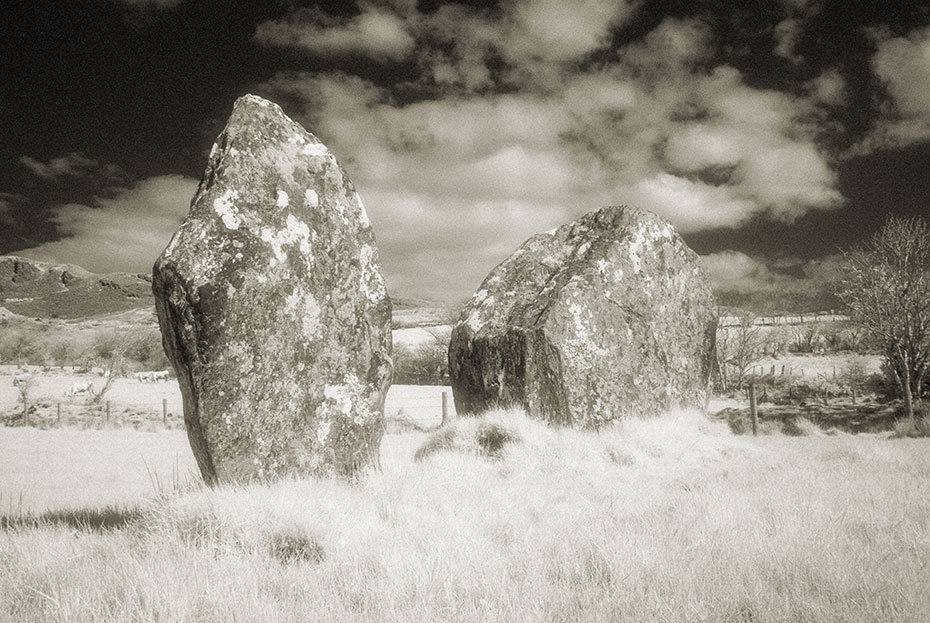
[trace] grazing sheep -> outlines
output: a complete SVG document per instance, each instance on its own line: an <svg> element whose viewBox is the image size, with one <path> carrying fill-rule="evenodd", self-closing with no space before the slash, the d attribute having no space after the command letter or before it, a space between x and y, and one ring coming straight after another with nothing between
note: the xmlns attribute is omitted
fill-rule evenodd
<svg viewBox="0 0 930 623"><path fill-rule="evenodd" d="M67 396L72 397L79 395L89 395L93 393L94 389L93 382L77 382L72 384L71 388L66 393Z"/></svg>

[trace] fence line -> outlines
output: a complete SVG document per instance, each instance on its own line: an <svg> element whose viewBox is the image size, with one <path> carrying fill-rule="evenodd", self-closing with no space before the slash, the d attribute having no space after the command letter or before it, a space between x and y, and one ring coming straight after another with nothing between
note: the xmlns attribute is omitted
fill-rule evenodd
<svg viewBox="0 0 930 623"><path fill-rule="evenodd" d="M850 320L847 315L828 313L811 313L805 314L767 316L764 315L753 317L753 324L761 326L788 325L799 325L808 323L825 322L841 322ZM719 320L720 326L725 327L733 327L740 326L742 321L740 317L736 316L721 316Z"/></svg>
<svg viewBox="0 0 930 623"><path fill-rule="evenodd" d="M25 413L27 425L58 425L78 421L94 421L104 425L109 424L127 423L138 424L159 422L165 426L183 427L183 401L161 398L158 403L144 404L103 399L96 403L87 399L59 399L40 396L35 398L29 398L27 405L20 403L6 410L8 419L13 423ZM445 422L455 417L455 409L449 386L412 386L403 385L394 387L388 393L383 414L386 419L390 418L411 420L421 424Z"/></svg>

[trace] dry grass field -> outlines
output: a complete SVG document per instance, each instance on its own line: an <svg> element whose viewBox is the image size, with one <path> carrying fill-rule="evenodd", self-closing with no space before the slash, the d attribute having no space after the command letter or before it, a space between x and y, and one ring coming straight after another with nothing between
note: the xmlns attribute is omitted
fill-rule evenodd
<svg viewBox="0 0 930 623"><path fill-rule="evenodd" d="M31 516L7 512L0 530L0 621L925 621L930 616L930 452L926 440L893 440L877 435L733 436L726 425L693 413L676 413L652 420L630 420L598 433L550 429L513 412L459 420L452 429L386 434L383 445L383 469L352 485L320 478L210 490L181 482L153 486L144 498L119 502L119 496L96 498L106 508L81 503L76 511ZM176 431L0 431L0 440L12 435L115 435L110 451L138 455L140 447L165 449L183 440ZM100 473L76 443L33 477L28 487L45 488L72 472L89 485ZM5 441L4 452L29 441L26 436ZM84 445L85 454L101 452L94 443Z"/></svg>

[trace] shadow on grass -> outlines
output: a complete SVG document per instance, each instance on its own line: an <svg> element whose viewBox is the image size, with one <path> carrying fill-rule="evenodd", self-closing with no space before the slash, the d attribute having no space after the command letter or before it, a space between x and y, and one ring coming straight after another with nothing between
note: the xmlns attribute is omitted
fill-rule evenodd
<svg viewBox="0 0 930 623"><path fill-rule="evenodd" d="M137 508L119 508L105 507L98 509L76 509L48 511L40 514L14 514L0 516L0 529L5 530L30 529L49 527L66 527L85 532L102 532L121 529L126 527L142 516L141 510Z"/></svg>

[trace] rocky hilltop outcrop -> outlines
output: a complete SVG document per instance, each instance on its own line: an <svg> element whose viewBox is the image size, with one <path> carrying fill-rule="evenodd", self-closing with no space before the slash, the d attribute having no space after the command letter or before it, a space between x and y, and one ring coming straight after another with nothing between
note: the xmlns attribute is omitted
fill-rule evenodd
<svg viewBox="0 0 930 623"><path fill-rule="evenodd" d="M534 236L487 276L452 332L449 354L449 369L457 413L477 413L499 404L521 404L531 416L555 423L595 428L602 423L634 414L654 414L677 406L703 408L708 397L710 372L714 355L717 314L711 290L698 265L696 254L690 250L668 222L649 212L628 206L600 209L550 232Z"/></svg>
<svg viewBox="0 0 930 623"><path fill-rule="evenodd" d="M28 317L73 319L153 307L154 303L151 290L151 276L146 274L126 273L95 274L75 265L47 263L14 256L0 256L0 305L17 314Z"/></svg>
<svg viewBox="0 0 930 623"><path fill-rule="evenodd" d="M194 453L206 482L244 481L290 474L336 473L350 476L378 461L384 400L391 378L391 304L382 278L374 236L363 205L347 175L324 144L286 116L278 106L257 96L244 96L237 101L224 131L218 137L188 216L154 266L153 289L165 347L178 376L184 400L185 420Z"/></svg>

